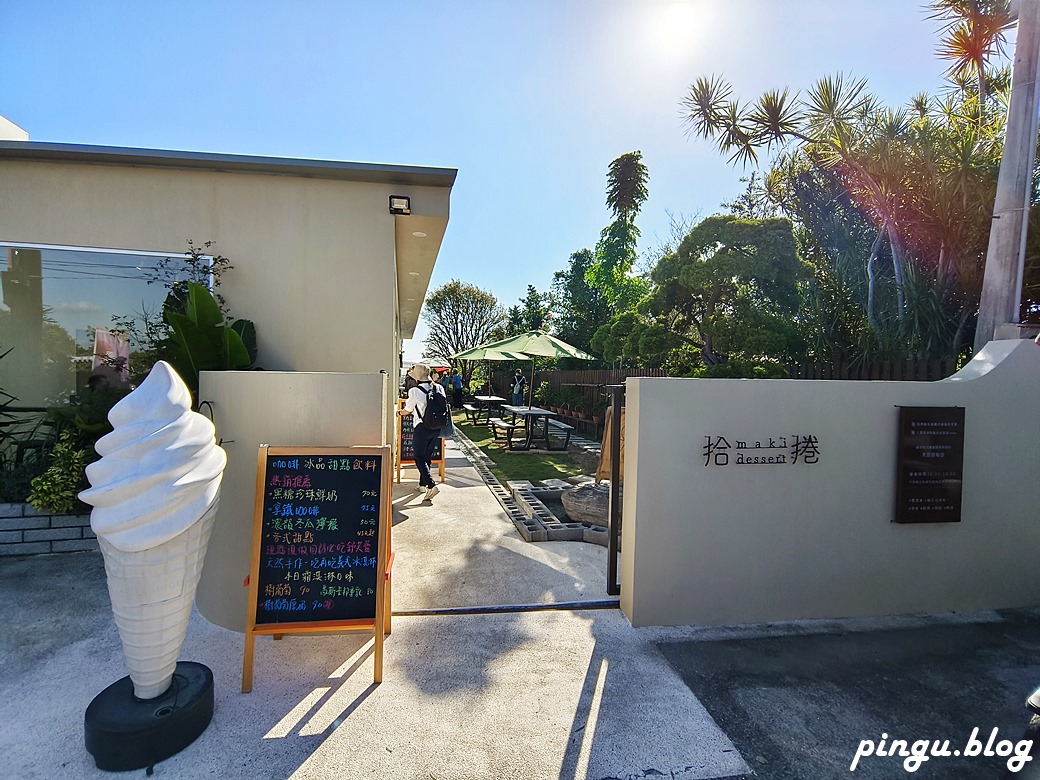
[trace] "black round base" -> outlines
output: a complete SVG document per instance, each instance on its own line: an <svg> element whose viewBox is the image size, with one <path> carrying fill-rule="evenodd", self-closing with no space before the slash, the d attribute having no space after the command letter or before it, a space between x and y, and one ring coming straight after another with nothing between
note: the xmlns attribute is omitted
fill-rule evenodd
<svg viewBox="0 0 1040 780"><path fill-rule="evenodd" d="M148 767L181 751L201 735L211 721L214 707L213 676L209 667L193 662L178 662L170 688L158 698L143 700L134 697L132 680L127 676L112 684L93 699L85 713L85 748L94 758L97 768L108 771L124 771Z"/></svg>

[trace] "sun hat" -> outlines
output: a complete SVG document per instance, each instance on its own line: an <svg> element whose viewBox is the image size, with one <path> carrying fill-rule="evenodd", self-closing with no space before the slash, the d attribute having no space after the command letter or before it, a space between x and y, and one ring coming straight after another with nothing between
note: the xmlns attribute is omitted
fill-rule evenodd
<svg viewBox="0 0 1040 780"><path fill-rule="evenodd" d="M409 369L408 374L411 378L418 382L427 382L430 378L430 368L428 365L421 363L416 363Z"/></svg>

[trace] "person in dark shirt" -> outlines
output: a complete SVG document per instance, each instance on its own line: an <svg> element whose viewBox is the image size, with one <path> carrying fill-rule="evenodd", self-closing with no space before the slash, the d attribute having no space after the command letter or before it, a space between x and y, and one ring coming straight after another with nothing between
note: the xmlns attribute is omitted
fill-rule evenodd
<svg viewBox="0 0 1040 780"><path fill-rule="evenodd" d="M451 376L451 386L453 393L453 407L456 409L461 409L463 402L463 381L458 369L453 369Z"/></svg>

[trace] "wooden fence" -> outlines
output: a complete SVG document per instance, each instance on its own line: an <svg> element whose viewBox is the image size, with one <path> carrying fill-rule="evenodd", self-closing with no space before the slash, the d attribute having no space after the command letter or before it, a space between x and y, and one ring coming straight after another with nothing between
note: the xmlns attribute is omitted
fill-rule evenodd
<svg viewBox="0 0 1040 780"><path fill-rule="evenodd" d="M957 371L956 360L943 360L921 361L906 360L867 364L831 363L787 364L788 377L794 379L878 380L907 381L936 381L950 376Z"/></svg>
<svg viewBox="0 0 1040 780"><path fill-rule="evenodd" d="M548 382L552 393L570 390L577 391L584 398L583 411L601 411L607 400L603 386L623 384L628 377L664 377L668 374L662 369L619 369L613 370L535 371L533 386L536 391L543 382ZM559 412L560 419L572 424L584 435L598 440L602 436L603 419L598 415L594 418L584 419L569 411ZM497 394L507 398L511 395L509 389L513 374L507 371L493 371L492 384ZM525 373L529 382L531 374Z"/></svg>
<svg viewBox="0 0 1040 780"><path fill-rule="evenodd" d="M534 371L534 389L538 388L542 382L548 382L552 393L568 387L576 388L592 400L597 399L601 392L600 387L606 385L624 384L626 377L663 377L668 375L663 369L620 369L610 370ZM508 396L512 372L492 371L492 384L498 394ZM525 375L530 382L530 374L525 371Z"/></svg>
<svg viewBox="0 0 1040 780"><path fill-rule="evenodd" d="M920 361L907 360L871 364L839 362L823 363L787 364L788 378L797 379L881 380L904 381L936 381L950 376L957 371L956 360L942 360ZM627 377L666 377L666 372L661 369L622 369L616 370L562 371L536 371L534 375L534 389L538 388L542 382L548 382L553 393L568 387L576 388L586 396L592 406L599 399L601 385L624 384ZM508 397L511 372L495 371L492 375L493 386L498 394Z"/></svg>

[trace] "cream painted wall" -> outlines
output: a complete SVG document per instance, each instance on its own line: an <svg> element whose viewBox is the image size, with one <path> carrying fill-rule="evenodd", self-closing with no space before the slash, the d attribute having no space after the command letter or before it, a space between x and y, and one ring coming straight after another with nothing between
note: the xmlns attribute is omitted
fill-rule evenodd
<svg viewBox="0 0 1040 780"><path fill-rule="evenodd" d="M992 341L969 366L952 378L936 383L746 380L628 379L622 551L622 609L634 625L720 625L814 618L866 616L1027 606L1040 604L1040 406L1035 399L1040 382L1040 347L1029 341ZM964 406L966 415L962 522L950 524L894 524L898 406ZM705 466L706 436L752 441L796 435L816 435L820 451L818 464L745 465Z"/></svg>
<svg viewBox="0 0 1040 780"><path fill-rule="evenodd" d="M7 241L183 253L189 237L197 243L215 241L214 251L230 258L236 269L225 274L222 289L234 315L254 320L260 335L259 364L273 370L350 371L387 367L393 328L394 254L394 221L386 211L387 188L374 185L294 177L49 163L0 162L0 195L6 207L0 213L0 236ZM362 321L372 326L367 336L355 326Z"/></svg>
<svg viewBox="0 0 1040 780"><path fill-rule="evenodd" d="M258 334L258 364L268 370L376 372L382 369L396 377L399 357L394 217L386 210L390 193L411 195L415 214L447 216L449 192L446 188L400 186L292 176L70 163L2 160L0 166L0 241L184 253L189 238L198 243L216 241L213 251L230 258L235 268L223 277L222 290L234 316L254 320ZM387 392L388 405L396 396L396 387Z"/></svg>
<svg viewBox="0 0 1040 780"><path fill-rule="evenodd" d="M24 130L9 120L0 115L0 140L26 141L29 140L29 134Z"/></svg>
<svg viewBox="0 0 1040 780"><path fill-rule="evenodd" d="M196 597L198 609L209 621L235 631L245 631L247 596L243 581L249 574L255 503L257 455L260 445L360 446L381 445L390 441L382 436L390 416L382 399L390 375L298 372L223 372L201 372L200 398L208 400L217 435L227 453L228 462L223 475L219 507Z"/></svg>

